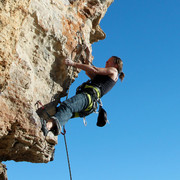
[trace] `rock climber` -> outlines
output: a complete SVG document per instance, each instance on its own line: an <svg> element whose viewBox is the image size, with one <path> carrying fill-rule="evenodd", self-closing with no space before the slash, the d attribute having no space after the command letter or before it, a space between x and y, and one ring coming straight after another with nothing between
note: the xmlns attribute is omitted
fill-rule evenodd
<svg viewBox="0 0 180 180"><path fill-rule="evenodd" d="M123 62L120 58L116 56L112 56L112 57L108 59L104 68L101 68L86 64L83 64L75 62L70 59L65 59L65 63L67 66L71 66L85 71L87 76L91 79L89 81L84 83L80 86L78 87L76 91L76 95L69 99L68 99L61 103L60 107L58 108L57 113L48 120L46 121L41 121L42 125L42 130L45 136L47 135L49 131L52 131L55 136L59 135L61 132L61 127L65 125L68 121L70 119L74 117L81 117L86 116L93 112L93 108L97 108L97 99L100 98L110 91L116 83L118 79L118 75L121 81L123 81L125 75L122 71L123 66Z"/></svg>

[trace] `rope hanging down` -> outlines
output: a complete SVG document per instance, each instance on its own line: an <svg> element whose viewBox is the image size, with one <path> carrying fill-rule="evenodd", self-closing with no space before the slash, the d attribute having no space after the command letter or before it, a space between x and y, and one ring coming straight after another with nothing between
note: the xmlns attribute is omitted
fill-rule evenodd
<svg viewBox="0 0 180 180"><path fill-rule="evenodd" d="M70 176L70 180L72 180L72 176L70 163L68 149L67 144L66 135L65 124L63 127L63 132L60 133L64 136L64 139L66 151L67 158L69 171ZM81 49L80 53L78 53L79 55L75 58L75 62L79 59L82 54L82 53L87 47L84 43L84 41L80 32L77 32L77 36L79 37L79 35L81 40L82 46L81 44ZM35 105L38 107L39 107L39 104L43 110L44 110L48 117L49 118L51 118L51 116L46 109L45 105L44 107L43 104L40 102L42 101L37 101ZM66 101L68 99L70 87L71 86L74 73L74 69L76 68L72 67L73 68L72 71L70 78L70 81L66 97ZM87 58L86 60L92 65L93 65ZM75 49L74 49L71 54L71 58L72 60L72 55ZM79 46L80 42L80 40L78 44Z"/></svg>
<svg viewBox="0 0 180 180"><path fill-rule="evenodd" d="M67 158L69 171L70 176L70 180L72 180L72 176L70 163L68 150L66 138L66 133L65 126L63 126L63 134L61 131L61 133L64 137L64 139L66 151Z"/></svg>
<svg viewBox="0 0 180 180"><path fill-rule="evenodd" d="M63 127L63 134L61 131L61 133L64 137L64 139L66 151L67 158L69 171L70 176L70 180L72 180L72 176L70 162L68 150L66 138L66 134L65 125ZM74 74L74 67L73 69L70 77L70 81L68 91L66 97L66 101L68 98L69 94L69 90L72 83L72 79ZM82 53L85 49L87 47L83 46L82 47L81 51L78 56L75 60L75 62L79 59ZM71 58L72 60L72 56L73 50L71 54Z"/></svg>

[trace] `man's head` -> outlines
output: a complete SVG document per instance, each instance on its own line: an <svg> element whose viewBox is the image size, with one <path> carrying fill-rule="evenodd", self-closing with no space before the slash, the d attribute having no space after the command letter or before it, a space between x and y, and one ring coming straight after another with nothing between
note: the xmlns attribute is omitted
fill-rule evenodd
<svg viewBox="0 0 180 180"><path fill-rule="evenodd" d="M106 66L104 67L113 67L117 66L118 65L114 62L114 58L112 57L110 58L106 61ZM117 68L118 67L116 67L116 68Z"/></svg>
<svg viewBox="0 0 180 180"><path fill-rule="evenodd" d="M114 67L118 70L119 76L119 77L121 80L122 81L124 79L125 75L122 71L123 67L123 63L121 59L122 58L120 58L116 56L113 56L110 58L109 59L106 63L106 67Z"/></svg>

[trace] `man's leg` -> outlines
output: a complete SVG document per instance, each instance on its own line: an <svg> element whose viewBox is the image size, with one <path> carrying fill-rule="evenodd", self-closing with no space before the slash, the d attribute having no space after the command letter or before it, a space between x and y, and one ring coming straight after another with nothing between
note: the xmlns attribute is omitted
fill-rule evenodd
<svg viewBox="0 0 180 180"><path fill-rule="evenodd" d="M70 118L72 117L73 113L82 111L82 110L86 109L89 104L89 101L87 95L84 93L80 93L67 100L62 103L58 109L58 112L47 122L47 126L48 130L52 129L54 125L54 120L52 119L57 119L59 122L61 126L65 125Z"/></svg>

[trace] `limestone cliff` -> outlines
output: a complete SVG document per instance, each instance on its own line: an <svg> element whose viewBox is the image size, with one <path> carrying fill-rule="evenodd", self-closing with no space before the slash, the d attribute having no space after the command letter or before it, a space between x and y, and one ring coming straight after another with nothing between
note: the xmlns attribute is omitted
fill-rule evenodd
<svg viewBox="0 0 180 180"><path fill-rule="evenodd" d="M0 180L7 180L8 178L7 177L6 166L4 164L0 163Z"/></svg>
<svg viewBox="0 0 180 180"><path fill-rule="evenodd" d="M57 138L53 137L49 140L44 138L40 125L39 116L47 117L46 113L43 113L37 103L39 101L46 105L48 110L51 115L55 113L55 107L59 98L66 95L69 85L71 70L64 65L63 61L66 57L70 57L83 63L87 55L83 50L84 43L91 48L91 44L105 38L105 34L101 29L99 24L113 0L21 0L0 0L0 161L12 160L17 161L26 161L39 163L48 162L53 159L54 147L57 142ZM77 68L73 76L73 80L78 76L78 72ZM92 61L92 55L90 59Z"/></svg>

